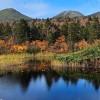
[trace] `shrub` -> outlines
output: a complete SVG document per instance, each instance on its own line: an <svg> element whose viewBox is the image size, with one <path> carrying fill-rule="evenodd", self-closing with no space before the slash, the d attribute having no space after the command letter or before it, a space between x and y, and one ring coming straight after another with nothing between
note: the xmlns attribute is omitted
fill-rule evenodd
<svg viewBox="0 0 100 100"><path fill-rule="evenodd" d="M35 53L33 54L37 53L41 51L39 47L37 46L32 46L32 45L28 47L27 52L28 53Z"/></svg>
<svg viewBox="0 0 100 100"><path fill-rule="evenodd" d="M28 47L24 45L14 45L13 47L12 45L11 51L14 53L25 53L27 51Z"/></svg>

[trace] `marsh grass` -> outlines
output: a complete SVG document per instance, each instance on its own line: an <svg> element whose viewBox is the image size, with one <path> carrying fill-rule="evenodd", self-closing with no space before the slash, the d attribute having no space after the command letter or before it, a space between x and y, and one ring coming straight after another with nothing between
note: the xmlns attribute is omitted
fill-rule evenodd
<svg viewBox="0 0 100 100"><path fill-rule="evenodd" d="M21 64L24 63L25 59L26 58L33 57L33 54L30 54L24 53L22 54L10 54L4 55L0 55L0 66L5 66L12 65L15 64L13 65L17 64Z"/></svg>
<svg viewBox="0 0 100 100"><path fill-rule="evenodd" d="M56 58L57 53L56 55L56 53L48 52L41 52L36 54L35 53L35 57L40 60L42 59L49 60L54 60L52 59Z"/></svg>
<svg viewBox="0 0 100 100"><path fill-rule="evenodd" d="M77 67L85 68L83 67L92 67L90 66L100 68L100 47L93 47L91 48L80 51L66 54L58 54L50 52L41 52L36 54L20 53L14 54L0 55L0 74L4 73L5 72L13 71L24 70L22 69L28 70L26 62L30 59L32 59L36 58L38 60L48 60L52 61L50 63L52 68L57 69L55 70L63 68L64 71L64 68L68 67L72 68Z"/></svg>
<svg viewBox="0 0 100 100"><path fill-rule="evenodd" d="M27 62L31 59L46 60L52 60L55 56L55 54L50 52L39 52L41 53L34 54L24 53L10 54L4 55L0 55L0 73L2 76L2 73L12 72L16 72L26 70L28 71L27 64Z"/></svg>
<svg viewBox="0 0 100 100"><path fill-rule="evenodd" d="M35 56L32 54L23 53L21 54L10 54L4 55L0 55L0 73L2 73L8 71L15 70L13 69L17 70L18 67L19 69L18 65L19 67L20 65L20 69L25 63L27 59L28 61L28 58L32 57L31 58Z"/></svg>

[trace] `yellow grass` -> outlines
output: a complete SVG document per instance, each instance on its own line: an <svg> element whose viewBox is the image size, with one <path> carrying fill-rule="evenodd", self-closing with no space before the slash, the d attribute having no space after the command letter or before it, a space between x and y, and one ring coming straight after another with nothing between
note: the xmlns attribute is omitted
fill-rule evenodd
<svg viewBox="0 0 100 100"><path fill-rule="evenodd" d="M4 73L8 71L8 72L11 71L16 71L16 70L25 68L26 70L26 64L25 64L28 60L28 59L32 58L31 59L35 57L37 57L35 58L42 60L40 59L44 59L49 60L47 59L51 60L55 55L54 54L49 52L48 54L48 52L42 53L42 52L34 55L34 54L23 53L15 54L0 55L0 73L3 73L4 71Z"/></svg>
<svg viewBox="0 0 100 100"><path fill-rule="evenodd" d="M56 57L56 54L51 52L41 52L39 53L38 53L34 56L38 59L44 59L51 60Z"/></svg>
<svg viewBox="0 0 100 100"><path fill-rule="evenodd" d="M2 67L6 67L12 65L20 64L24 63L25 59L25 58L32 57L33 57L33 54L30 54L25 53L21 54L10 54L4 55L0 55L0 69Z"/></svg>

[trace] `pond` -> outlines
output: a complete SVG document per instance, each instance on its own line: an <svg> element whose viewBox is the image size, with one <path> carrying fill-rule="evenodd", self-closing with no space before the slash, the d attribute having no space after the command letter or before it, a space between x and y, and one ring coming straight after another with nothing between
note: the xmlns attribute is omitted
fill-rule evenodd
<svg viewBox="0 0 100 100"><path fill-rule="evenodd" d="M4 76L0 77L0 100L100 100L100 79L98 78L93 78L85 77L87 78L77 77L67 77L61 76L57 73L55 71L51 71L50 68L50 62L39 61L35 62L33 61L29 61L27 65L28 65L29 69L33 70L31 71L26 72L26 71L19 73L14 73L12 74L10 73ZM48 68L47 66L48 64Z"/></svg>

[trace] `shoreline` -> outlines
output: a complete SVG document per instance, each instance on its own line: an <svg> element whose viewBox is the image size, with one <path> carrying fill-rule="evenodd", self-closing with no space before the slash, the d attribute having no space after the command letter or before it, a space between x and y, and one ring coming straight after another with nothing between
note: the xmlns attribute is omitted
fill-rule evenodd
<svg viewBox="0 0 100 100"><path fill-rule="evenodd" d="M76 59L76 55L77 53L79 57L79 53L77 52L76 54L76 52L68 54L58 54L50 52L41 52L36 54L20 53L14 54L0 55L0 77L3 74L11 72L16 72L20 71L27 70L29 71L27 65L28 60L33 60L35 59L40 61L44 60L45 61L50 61L51 68L55 70L60 70L61 72L63 68L63 70L69 69L68 68L73 70L74 73L75 70L79 70L77 71L80 72L84 73L85 70L88 70L88 68L91 69L95 69L91 71L94 73L100 73L100 60L99 58L95 60L95 57L89 60L89 62L86 58L84 61L80 62L79 60L79 63ZM72 61L69 61L69 62L65 60L62 60L62 58L67 59L65 58L70 57ZM73 53L75 57L73 57L73 60L72 57ZM74 58L76 61L75 63ZM87 55L88 57L90 56L88 55ZM88 72L90 71L85 71ZM80 50L79 52L81 52ZM80 58L81 60L81 57Z"/></svg>

